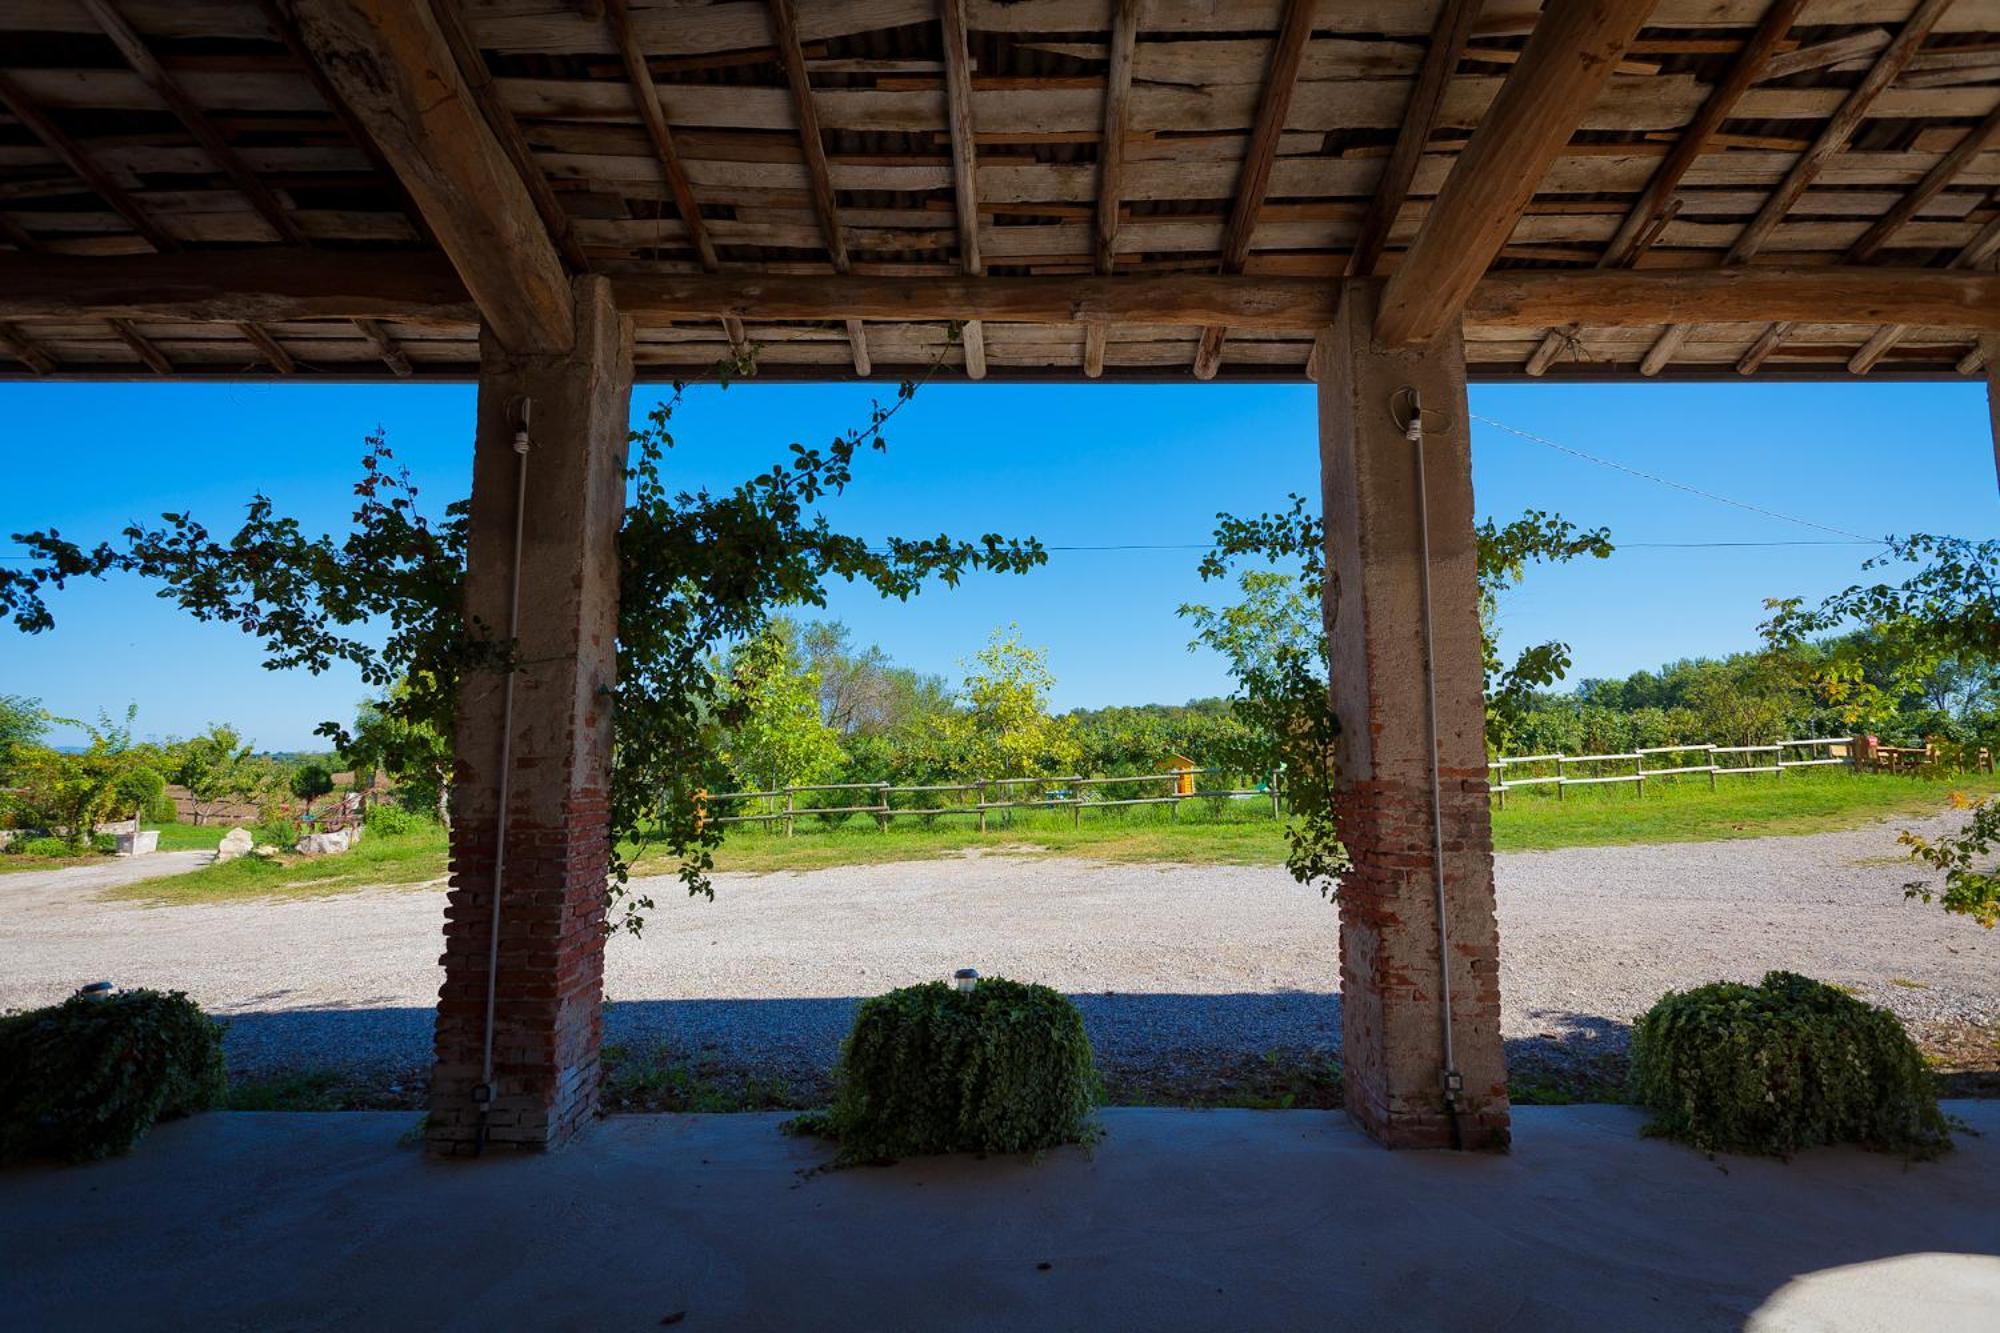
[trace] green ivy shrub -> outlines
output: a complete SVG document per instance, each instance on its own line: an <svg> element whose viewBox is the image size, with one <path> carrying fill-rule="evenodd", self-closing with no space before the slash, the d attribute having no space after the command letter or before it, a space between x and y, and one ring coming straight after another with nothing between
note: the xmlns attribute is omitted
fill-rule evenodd
<svg viewBox="0 0 2000 1333"><path fill-rule="evenodd" d="M36 1157L79 1162L128 1152L156 1120L189 1114L212 1106L224 1095L226 1080L219 1025L183 994L138 989L95 1000L79 996L54 1006L0 1017L0 1162Z"/></svg>
<svg viewBox="0 0 2000 1333"><path fill-rule="evenodd" d="M69 857L83 854L80 848L74 848L63 839L54 837L37 837L33 838L17 838L8 844L7 851L21 855L37 857Z"/></svg>
<svg viewBox="0 0 2000 1333"><path fill-rule="evenodd" d="M989 978L967 993L941 981L905 988L863 1002L843 1050L834 1105L812 1126L838 1139L848 1160L869 1160L958 1151L1020 1152L1085 1141L1100 1086L1080 1013L1066 997L1044 986Z"/></svg>
<svg viewBox="0 0 2000 1333"><path fill-rule="evenodd" d="M281 852L291 852L300 838L299 826L296 821L282 816L261 822L252 828L254 846L273 846Z"/></svg>
<svg viewBox="0 0 2000 1333"><path fill-rule="evenodd" d="M1918 1157L1932 1157L1950 1148L1948 1130L1922 1057L1893 1013L1796 973L1772 971L1759 986L1720 982L1666 995L1634 1026L1631 1074L1636 1100L1656 1114L1647 1130L1705 1150L1785 1155L1822 1144L1851 1143Z"/></svg>

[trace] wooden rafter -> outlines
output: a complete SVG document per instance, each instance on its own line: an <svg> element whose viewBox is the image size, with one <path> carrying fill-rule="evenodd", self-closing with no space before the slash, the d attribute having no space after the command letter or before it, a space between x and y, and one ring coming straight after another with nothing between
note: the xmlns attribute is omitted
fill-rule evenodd
<svg viewBox="0 0 2000 1333"><path fill-rule="evenodd" d="M1383 290L1374 331L1377 342L1389 348L1427 340L1449 326L1510 237L1547 172L1610 77L1617 62L1652 10L1652 0L1572 0L1543 14L1518 61L1447 178L1412 245Z"/></svg>
<svg viewBox="0 0 2000 1333"><path fill-rule="evenodd" d="M1716 85L1655 172L1597 262L1600 268L1622 267L1635 262L1663 230L1665 216L1683 179L1703 154L1744 93L1767 73L1773 55L1785 40L1807 0L1772 0L1753 34L1744 44L1721 82ZM1579 327L1574 324L1549 332L1525 366L1528 375L1540 376L1560 351L1574 346Z"/></svg>
<svg viewBox="0 0 2000 1333"><path fill-rule="evenodd" d="M1191 274L1036 277L919 276L884 282L869 275L680 274L624 273L613 278L619 306L643 325L730 315L757 321L939 321L969 317L992 322L1062 324L1135 321L1173 326L1310 331L1331 320L1339 294L1339 280ZM397 318L438 323L472 323L480 316L449 263L430 255L252 252L166 256L0 255L0 321L94 318L215 321ZM1937 268L1745 266L1710 270L1507 270L1480 282L1465 310L1466 322L1486 328L1543 329L1573 315L1591 326L1645 327L1700 313L1723 323L1776 319L1853 324L1903 323L1979 332L2000 331L2000 273Z"/></svg>
<svg viewBox="0 0 2000 1333"><path fill-rule="evenodd" d="M142 81L164 102L217 166L283 243L304 246L312 244L280 199L248 165L215 125L208 115L157 60L141 35L125 19L112 0L80 0L83 5ZM246 322L241 331L273 367L286 375L298 373L296 361L265 329ZM378 325L371 340L393 371L401 363L400 374L408 374L408 362Z"/></svg>
<svg viewBox="0 0 2000 1333"><path fill-rule="evenodd" d="M1110 275L1116 267L1116 250L1122 200L1123 166L1139 14L1139 0L1115 0L1111 17L1112 29L1103 110L1103 129L1099 140L1095 221L1095 270L1100 274ZM1085 327L1083 370L1088 379L1102 376L1108 333L1105 324L1094 323Z"/></svg>
<svg viewBox="0 0 2000 1333"><path fill-rule="evenodd" d="M1754 256L1835 155L1843 150L1877 98L1894 82L1954 0L1922 0L1857 86L1845 98L1808 149L1801 156L1722 257L1724 267L1744 263ZM1672 359L1692 329L1691 324L1671 324L1640 361L1642 375L1655 375Z"/></svg>
<svg viewBox="0 0 2000 1333"><path fill-rule="evenodd" d="M1927 174L1853 244L1842 259L1847 263L1866 263L1875 258L1901 228L1914 218L1918 211L1957 178L1985 149L2000 140L2000 105L1935 164ZM1907 328L1893 325L1879 328L1848 363L1851 372L1864 375L1906 334ZM1788 339L1792 327L1788 322L1769 326L1738 365L1739 373L1752 374ZM1950 267L1977 266L1982 238L1974 238L1951 263Z"/></svg>
<svg viewBox="0 0 2000 1333"><path fill-rule="evenodd" d="M947 108L962 269L969 276L983 273L979 234L977 161L964 0L940 0L940 16L946 71ZM966 319L960 331L966 373L973 379L985 378L986 366L983 330L978 319Z"/></svg>
<svg viewBox="0 0 2000 1333"><path fill-rule="evenodd" d="M56 359L37 343L24 331L17 326L9 323L0 323L0 351L27 366L38 375L46 375L54 372L57 367Z"/></svg>
<svg viewBox="0 0 2000 1333"><path fill-rule="evenodd" d="M395 0L281 0L305 44L404 182L499 343L517 353L567 351L574 339L569 277L555 239L538 208L531 180L548 187L540 172L524 178L466 78L452 43L431 16L435 6L402 4Z"/></svg>
<svg viewBox="0 0 2000 1333"><path fill-rule="evenodd" d="M1222 272L1239 274L1244 268L1266 194L1305 50L1311 36L1314 0L1286 0L1280 29L1272 51L1223 242ZM1203 328L1192 367L1195 377L1211 380L1220 368L1227 327L1216 325ZM1474 6L1478 0L1463 0Z"/></svg>
<svg viewBox="0 0 2000 1333"><path fill-rule="evenodd" d="M815 209L833 268L838 273L851 272L851 263L840 224L837 200L824 148L824 142L803 49L799 39L792 0L769 0L774 39L790 88ZM853 364L857 375L868 376L871 366L864 325L858 320L846 321Z"/></svg>
<svg viewBox="0 0 2000 1333"><path fill-rule="evenodd" d="M1402 125L1372 197L1347 269L1349 276L1368 276L1374 274L1410 189L1441 110L1447 88L1463 54L1482 7L1482 0L1444 0L1437 15Z"/></svg>
<svg viewBox="0 0 2000 1333"><path fill-rule="evenodd" d="M1881 325L1848 362L1848 370L1857 375L1865 375L1908 334L1910 326L1907 322ZM1996 217L1945 266L1951 269L1977 269L2000 251L2000 215Z"/></svg>
<svg viewBox="0 0 2000 1333"><path fill-rule="evenodd" d="M719 272L720 262L689 177L682 162L647 57L636 36L626 0L603 0L602 10L619 52L635 105L677 213L704 270ZM729 320L722 326L734 352L739 358L748 354L748 340L740 321Z"/></svg>

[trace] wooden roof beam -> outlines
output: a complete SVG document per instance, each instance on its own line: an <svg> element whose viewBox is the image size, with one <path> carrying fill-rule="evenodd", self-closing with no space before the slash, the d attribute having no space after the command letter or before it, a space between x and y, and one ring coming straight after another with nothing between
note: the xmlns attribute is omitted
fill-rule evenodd
<svg viewBox="0 0 2000 1333"><path fill-rule="evenodd" d="M1857 375L1865 375L1907 335L1911 326L1905 322L1880 326L1848 363L1848 370ZM2000 249L2000 216L1985 224L1981 230L1952 260L1946 267L1952 269L1976 269L1986 264Z"/></svg>
<svg viewBox="0 0 2000 1333"><path fill-rule="evenodd" d="M1304 53L1311 36L1315 0L1287 0L1261 92L1259 104L1224 237L1221 271L1240 274L1245 264L1269 184ZM1193 375L1202 380L1212 379L1221 366L1226 326L1204 327L1193 364ZM1459 5L1476 9L1477 0L1447 0L1447 7Z"/></svg>
<svg viewBox="0 0 2000 1333"><path fill-rule="evenodd" d="M25 365L37 375L48 375L57 369L56 359L19 327L10 323L0 322L0 351Z"/></svg>
<svg viewBox="0 0 2000 1333"><path fill-rule="evenodd" d="M964 0L940 0L940 17L945 64L948 125L954 177L954 199L959 228L961 266L968 276L983 273L979 236L977 161ZM986 366L983 330L977 318L964 321L960 333L966 374L972 379L984 379Z"/></svg>
<svg viewBox="0 0 2000 1333"><path fill-rule="evenodd" d="M910 277L887 281L872 275L811 275L638 273L613 277L619 306L644 324L726 317L756 321L946 321L968 317L995 322L1064 324L1128 322L1305 332L1333 318L1340 281L1196 274L1036 277ZM448 263L431 255L272 252L95 257L0 253L0 321L90 318L224 322L330 319L409 319L440 323L475 322L480 316ZM1974 331L2000 331L2000 274L1965 269L1822 266L1791 269L1749 266L1706 270L1508 270L1481 281L1463 313L1467 323L1488 328L1548 328L1572 318L1592 326L1641 327L1695 316L1727 323L1780 319L1849 324L1899 323Z"/></svg>
<svg viewBox="0 0 2000 1333"><path fill-rule="evenodd" d="M1598 268L1630 266L1657 238L1678 186L1706 149L1743 94L1766 74L1772 58L1785 40L1807 0L1772 0L1755 30L1651 178L1597 263ZM1524 367L1530 376L1540 376L1560 352L1576 345L1578 326L1573 324L1549 332Z"/></svg>
<svg viewBox="0 0 2000 1333"><path fill-rule="evenodd" d="M569 276L529 183L503 146L429 4L409 4L399 0L279 0L306 46L389 161L425 217L496 339L514 353L564 353L574 342Z"/></svg>
<svg viewBox="0 0 2000 1333"><path fill-rule="evenodd" d="M839 220L837 200L825 152L824 142L803 50L798 34L793 0L768 0L775 43L789 84L815 208L830 259L837 274L850 272L851 264ZM846 323L853 366L857 375L866 377L872 369L863 323L849 319Z"/></svg>
<svg viewBox="0 0 2000 1333"><path fill-rule="evenodd" d="M1110 275L1116 266L1116 246L1122 199L1123 163L1139 12L1139 0L1115 0L1112 12L1112 25L1103 113L1103 130L1099 141L1095 224L1095 267L1099 274ZM1083 368L1087 379L1102 376L1108 331L1102 324L1092 324L1085 329Z"/></svg>
<svg viewBox="0 0 2000 1333"><path fill-rule="evenodd" d="M1443 185L1419 233L1382 292L1374 337L1385 348L1427 341L1451 325L1513 231L1543 178L1607 83L1616 64L1649 15L1653 0L1569 0L1543 13L1522 54Z"/></svg>
<svg viewBox="0 0 2000 1333"><path fill-rule="evenodd" d="M1864 77L1837 108L1811 146L1801 156L1722 257L1723 267L1742 264L1755 255L1832 158L1844 149L1877 97L1894 82L1954 0L1922 0ZM1669 363L1692 329L1692 324L1670 324L1641 360L1641 374L1653 376Z"/></svg>

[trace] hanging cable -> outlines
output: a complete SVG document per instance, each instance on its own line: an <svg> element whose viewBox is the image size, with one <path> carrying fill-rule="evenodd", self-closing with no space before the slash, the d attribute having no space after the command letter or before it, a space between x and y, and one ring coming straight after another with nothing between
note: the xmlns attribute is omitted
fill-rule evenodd
<svg viewBox="0 0 2000 1333"><path fill-rule="evenodd" d="M1439 984L1443 1046L1442 1090L1454 1150L1464 1147L1459 1117L1459 1097L1464 1083L1456 1065L1442 809L1439 726L1437 704L1425 448L1425 425L1420 393L1414 386L1407 386L1391 396L1390 415L1413 447L1419 541L1419 572L1431 809L1433 878L1439 964ZM1407 412L1398 412L1398 403L1407 403ZM1450 423L1444 419L1439 428L1448 430Z"/></svg>
<svg viewBox="0 0 2000 1333"><path fill-rule="evenodd" d="M523 398L519 405L519 419L512 446L518 460L509 595L508 644L509 659L503 679L495 846L490 891L491 898L482 1051L482 1082L473 1094L480 1113L474 1152L483 1156L494 1097L497 982L502 909L501 900L506 863L511 779L512 726L517 663L511 659L516 650L520 624L520 591L530 440L531 399Z"/></svg>

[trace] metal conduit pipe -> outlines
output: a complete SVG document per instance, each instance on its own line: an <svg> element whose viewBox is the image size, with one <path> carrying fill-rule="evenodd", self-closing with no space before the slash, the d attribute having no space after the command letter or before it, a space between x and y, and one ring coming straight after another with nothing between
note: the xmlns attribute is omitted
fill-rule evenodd
<svg viewBox="0 0 2000 1333"><path fill-rule="evenodd" d="M1442 806L1431 581L1431 564L1425 460L1425 434L1420 393L1413 385L1403 390L1408 402L1408 417L1399 423L1407 440L1413 445L1416 474L1416 505L1419 533L1419 563L1430 790L1435 907L1437 927L1443 1056L1442 1083L1453 1149L1463 1147L1458 1100L1463 1084L1455 1059L1453 1005L1451 992Z"/></svg>
<svg viewBox="0 0 2000 1333"><path fill-rule="evenodd" d="M480 1113L474 1154L483 1155L494 1096L495 1066L494 1058L502 889L506 863L511 779L512 726L516 670L510 660L503 676L495 846L492 876L482 1055L482 1082L473 1094ZM519 420L512 444L518 460L509 592L508 653L513 654L518 639L526 489L529 469L531 400L523 398L519 406Z"/></svg>

